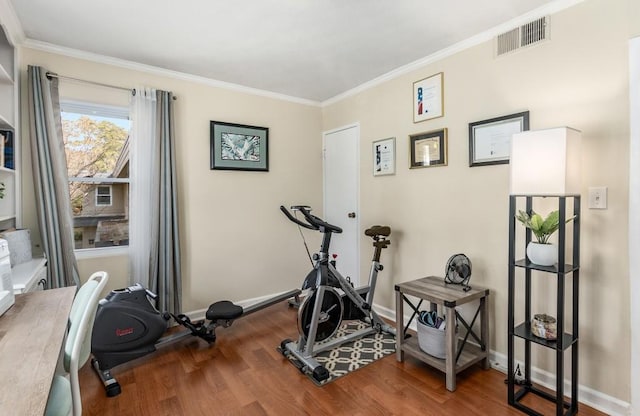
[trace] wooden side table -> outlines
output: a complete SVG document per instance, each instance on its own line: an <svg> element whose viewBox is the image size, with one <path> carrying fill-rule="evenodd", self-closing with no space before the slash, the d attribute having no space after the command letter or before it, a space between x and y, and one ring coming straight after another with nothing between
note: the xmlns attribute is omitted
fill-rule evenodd
<svg viewBox="0 0 640 416"><path fill-rule="evenodd" d="M446 389L454 392L456 388L456 374L476 363L481 361L484 369L489 369L489 341L488 308L487 299L489 295L489 289L473 286L469 291L464 291L462 286L458 285L446 284L443 278L431 276L395 285L396 297L396 355L397 361L402 362L406 353L446 373ZM417 336L407 336L407 331L411 323L418 313L420 307L425 300L430 303L430 310L437 310L439 304L444 310L445 319L447 323L453 322L457 319L458 324L462 324L466 330L463 338L459 344L457 352L455 348L456 326L447 324L445 328L446 354L445 359L436 358L422 351L419 346ZM455 307L475 300L479 298L480 304L471 323L467 323L455 309ZM414 311L405 327L403 314L405 301ZM480 316L480 334L479 338L472 329L478 315ZM410 295L421 299L416 306L405 296ZM473 337L479 346L467 343L469 336Z"/></svg>

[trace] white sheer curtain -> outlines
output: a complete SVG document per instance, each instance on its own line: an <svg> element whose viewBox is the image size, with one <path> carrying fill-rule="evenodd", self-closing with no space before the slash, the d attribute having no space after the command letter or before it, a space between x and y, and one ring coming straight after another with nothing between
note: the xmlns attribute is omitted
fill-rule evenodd
<svg viewBox="0 0 640 416"><path fill-rule="evenodd" d="M130 163L130 176L131 180L130 193L130 278L133 283L139 283L150 289L158 295L157 306L159 310L176 314L181 312L181 297L182 289L177 192L174 119L173 115L174 95L170 92L140 87L132 100L132 129Z"/></svg>
<svg viewBox="0 0 640 416"><path fill-rule="evenodd" d="M130 169L130 207L131 205L129 226L130 238L129 244L130 252L130 280L134 283L139 283L150 289L155 283L150 279L152 267L150 254L153 246L158 241L157 228L153 226L152 218L156 218L158 214L159 182L157 173L159 162L158 126L156 106L157 102L155 89L147 88L137 88L136 93L132 98L132 115Z"/></svg>

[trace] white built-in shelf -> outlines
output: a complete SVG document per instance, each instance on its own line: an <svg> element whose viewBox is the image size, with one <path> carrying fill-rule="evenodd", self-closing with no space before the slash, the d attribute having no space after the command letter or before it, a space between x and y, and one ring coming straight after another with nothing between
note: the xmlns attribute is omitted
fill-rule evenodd
<svg viewBox="0 0 640 416"><path fill-rule="evenodd" d="M13 78L4 66L0 65L0 83L9 84L13 84Z"/></svg>
<svg viewBox="0 0 640 416"><path fill-rule="evenodd" d="M37 286L40 279L46 278L46 259L41 257L39 258L34 258L26 262L14 266L11 271L14 288L14 293L18 294L33 290L34 287Z"/></svg>
<svg viewBox="0 0 640 416"><path fill-rule="evenodd" d="M0 129L13 129L13 125L12 124L7 118L7 117L0 112Z"/></svg>
<svg viewBox="0 0 640 416"><path fill-rule="evenodd" d="M20 170L20 155L19 151L20 141L18 117L19 108L18 103L18 67L16 63L16 51L6 34L4 28L0 25L0 129L13 131L13 153L14 167ZM20 194L19 173L12 169L0 168L0 181L5 187L4 196L0 201L0 229L14 228L20 226Z"/></svg>
<svg viewBox="0 0 640 416"><path fill-rule="evenodd" d="M0 83L14 84L14 76L15 54L14 47L8 39L4 31L0 27Z"/></svg>

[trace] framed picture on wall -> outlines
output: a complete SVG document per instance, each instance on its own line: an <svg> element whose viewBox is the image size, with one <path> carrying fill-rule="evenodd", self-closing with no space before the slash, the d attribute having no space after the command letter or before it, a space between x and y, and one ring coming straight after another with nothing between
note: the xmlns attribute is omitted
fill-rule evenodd
<svg viewBox="0 0 640 416"><path fill-rule="evenodd" d="M210 121L210 158L211 162L210 169L227 170L262 171L268 171L268 128L215 121Z"/></svg>
<svg viewBox="0 0 640 416"><path fill-rule="evenodd" d="M529 111L508 115L489 119L472 123L469 124L469 166L473 167L478 166L501 164L509 164L511 139L512 135L523 131L529 130Z"/></svg>
<svg viewBox="0 0 640 416"><path fill-rule="evenodd" d="M447 128L438 130L414 135L410 135L410 168L419 168L439 166L447 166Z"/></svg>
<svg viewBox="0 0 640 416"><path fill-rule="evenodd" d="M395 137L378 140L373 142L373 176L391 175L395 174Z"/></svg>
<svg viewBox="0 0 640 416"><path fill-rule="evenodd" d="M414 123L444 116L444 102L443 79L443 74L442 72L413 83L413 117Z"/></svg>

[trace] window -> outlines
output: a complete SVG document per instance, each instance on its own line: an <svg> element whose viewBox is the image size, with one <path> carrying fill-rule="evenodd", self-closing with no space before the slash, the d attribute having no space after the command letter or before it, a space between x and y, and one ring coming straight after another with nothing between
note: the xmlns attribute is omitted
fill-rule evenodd
<svg viewBox="0 0 640 416"><path fill-rule="evenodd" d="M128 245L129 237L129 131L130 125L128 108L116 107L82 102L62 100L61 105L62 125L69 180L69 192L74 224L74 242L76 250Z"/></svg>
<svg viewBox="0 0 640 416"><path fill-rule="evenodd" d="M111 206L112 195L111 192L112 188L109 184L108 186L96 186L96 200L95 202L96 206Z"/></svg>

